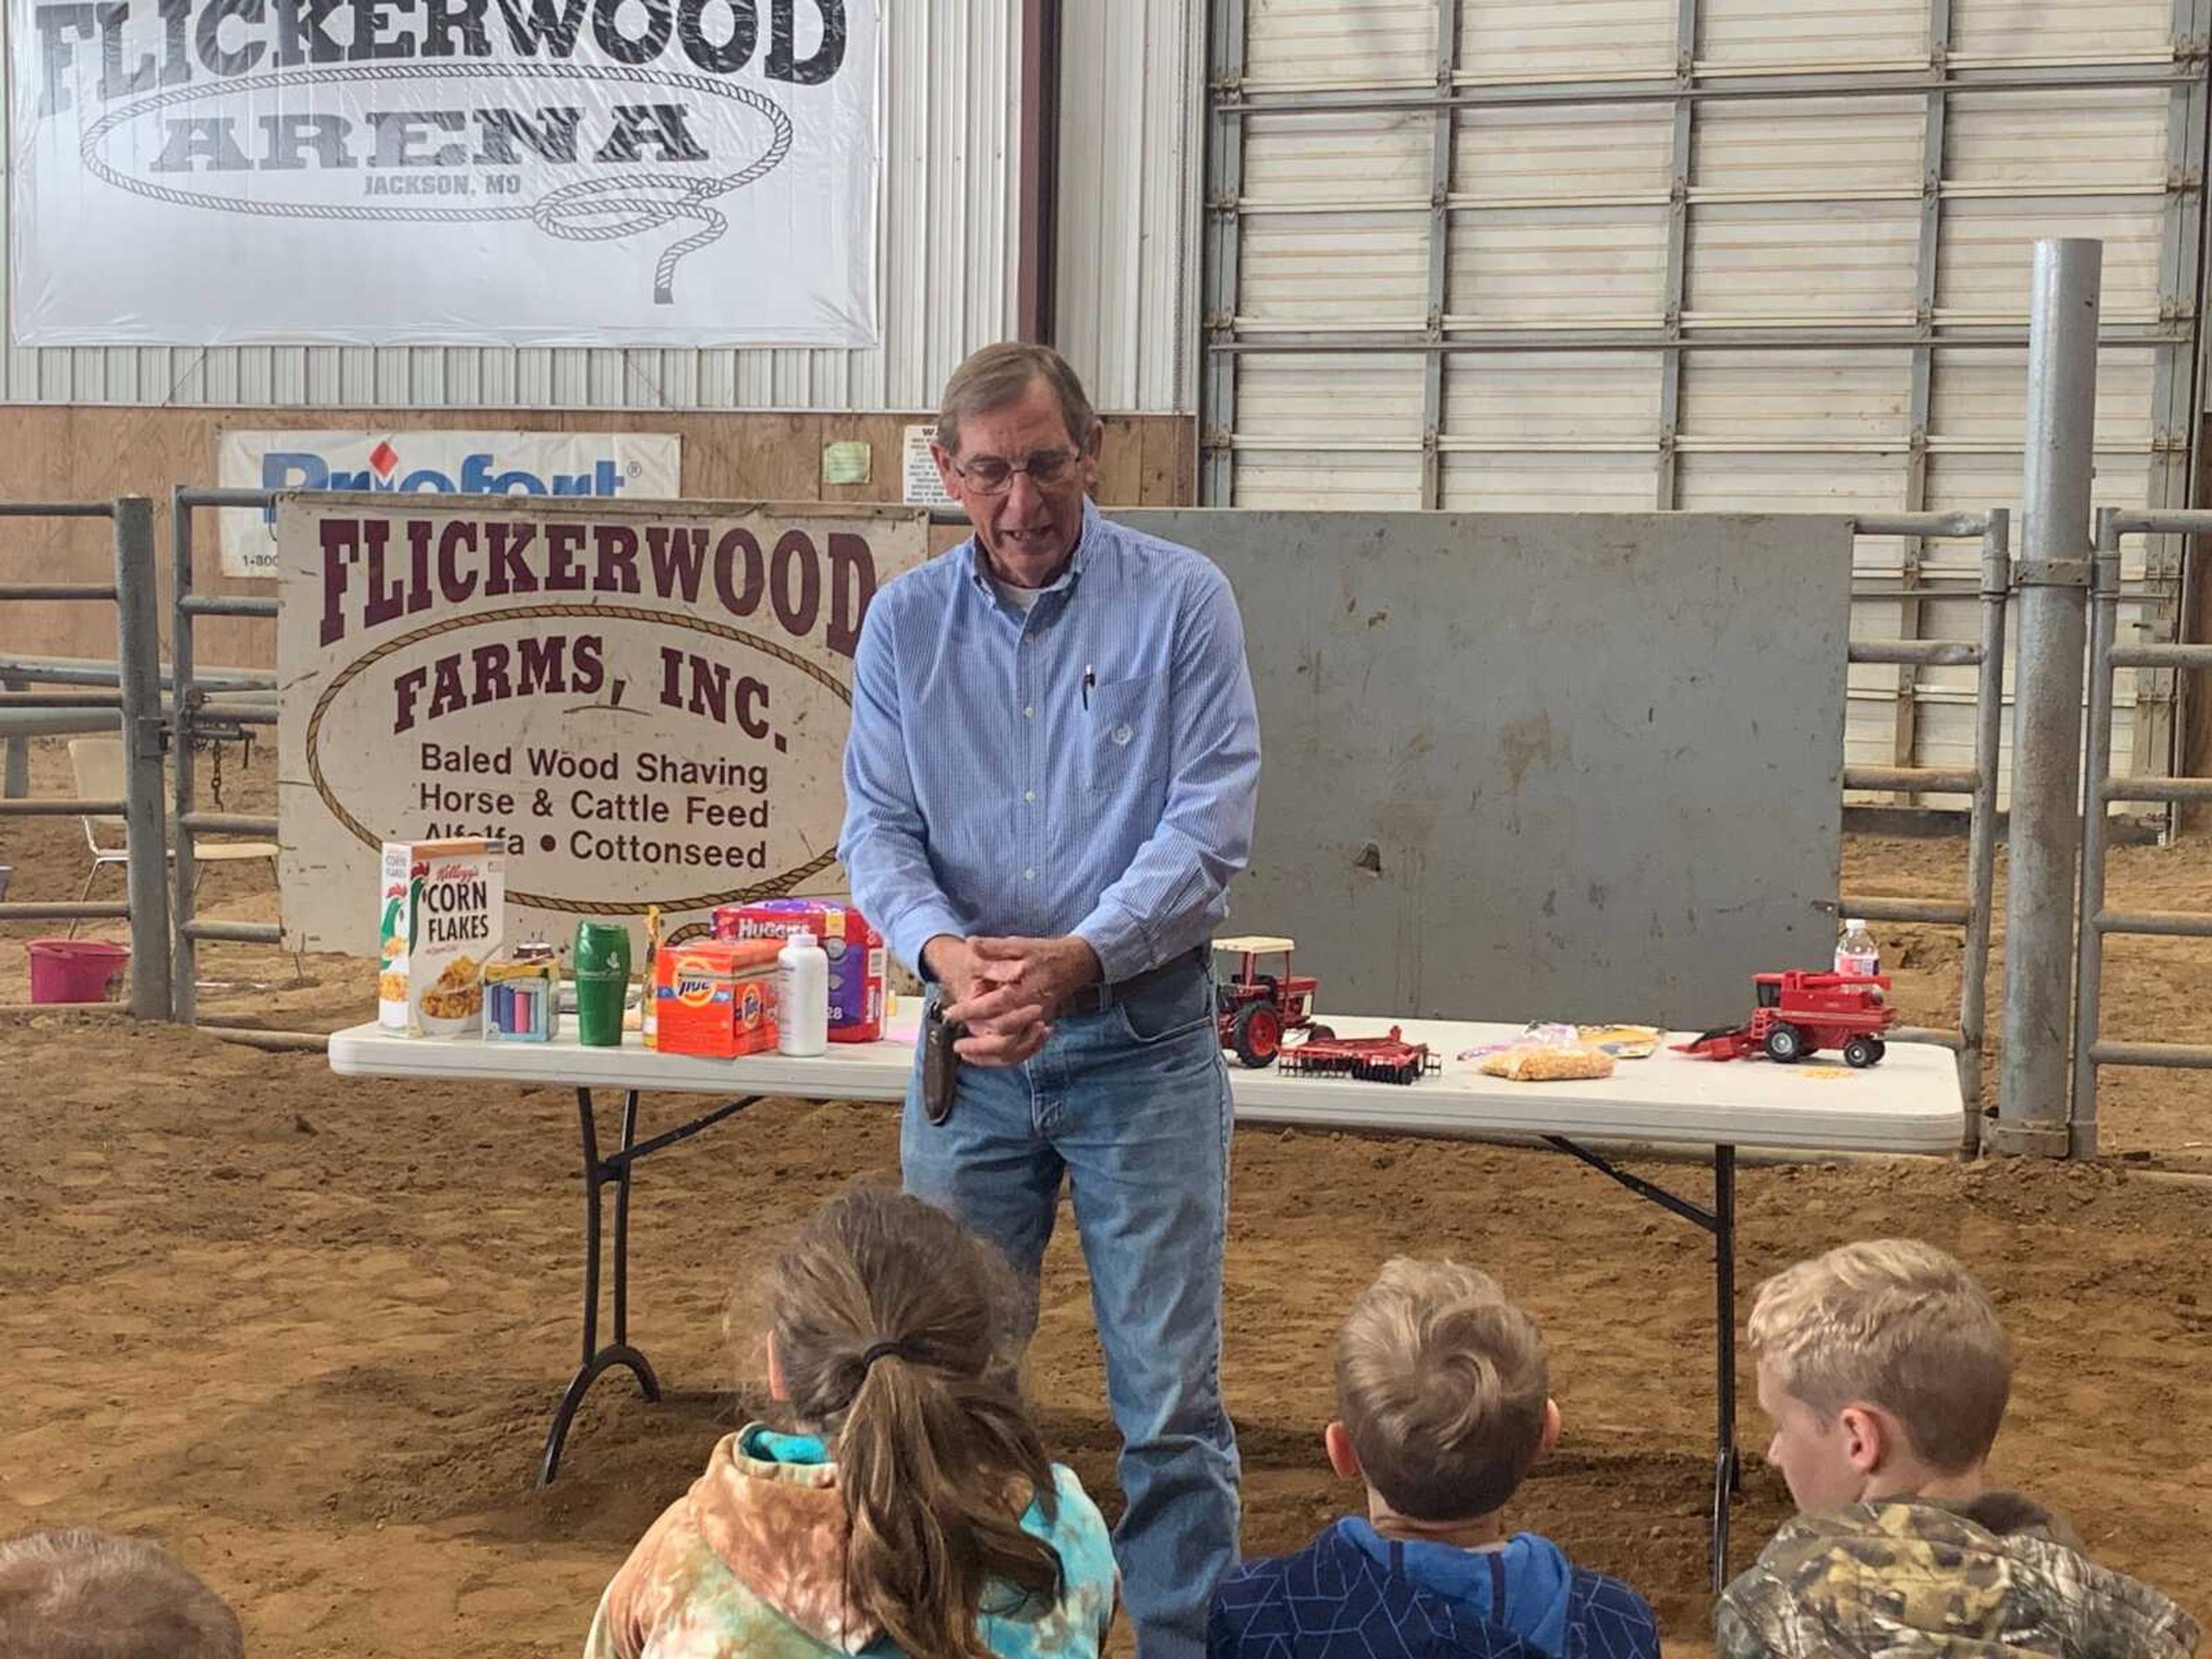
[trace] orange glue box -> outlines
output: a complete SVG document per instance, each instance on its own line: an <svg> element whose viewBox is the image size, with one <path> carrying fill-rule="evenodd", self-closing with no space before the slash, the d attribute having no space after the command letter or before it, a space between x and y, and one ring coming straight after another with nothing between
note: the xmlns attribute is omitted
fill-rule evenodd
<svg viewBox="0 0 2212 1659"><path fill-rule="evenodd" d="M658 1051L713 1058L728 1058L775 1049L778 1040L774 1006L776 959L783 943L776 939L729 941L699 939L681 945L663 945L657 953L653 994L658 1017Z"/></svg>

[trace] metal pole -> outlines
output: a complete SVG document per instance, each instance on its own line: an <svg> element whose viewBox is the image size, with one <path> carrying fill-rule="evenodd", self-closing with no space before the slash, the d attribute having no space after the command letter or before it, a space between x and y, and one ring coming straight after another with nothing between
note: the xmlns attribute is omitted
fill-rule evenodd
<svg viewBox="0 0 2212 1659"><path fill-rule="evenodd" d="M2000 507L1991 513L1984 540L1981 601L1980 660L1978 675L1975 767L1978 777L1970 818L1968 857L1969 907L1963 951L1960 1071L1966 1112L1962 1152L1970 1156L1977 1152L1980 1139L1982 1078L1986 1044L1986 977L1991 933L1998 780L2002 728L2005 639L2010 584L2009 511Z"/></svg>
<svg viewBox="0 0 2212 1659"><path fill-rule="evenodd" d="M173 601L172 662L174 682L173 805L176 830L173 872L175 900L172 943L173 1015L180 1024L197 1024L197 944L191 929L198 877L192 831L186 826L197 804L193 737L196 714L194 618L187 602L192 594L192 512L184 486L176 486L172 497Z"/></svg>
<svg viewBox="0 0 2212 1659"><path fill-rule="evenodd" d="M2085 813L2078 906L2078 971L2075 991L2072 1108L2069 1128L2069 1153L2075 1158L2094 1158L2096 1152L2098 1066L2093 1052L2100 1033L2103 939L2097 920L2104 908L2109 822L2104 787L2111 774L2115 690L2114 647L2120 590L2120 538L2113 512L2108 508L2099 514L2089 665L2089 707L2084 786Z"/></svg>
<svg viewBox="0 0 2212 1659"><path fill-rule="evenodd" d="M152 502L145 497L128 496L116 501L114 543L118 635L118 652L124 742L125 814L132 976L132 1012L142 1020L167 1020L172 1016L167 855L162 796L163 711L160 680L161 648Z"/></svg>
<svg viewBox="0 0 2212 1659"><path fill-rule="evenodd" d="M1205 98L1202 270L1198 335L1197 500L1201 506L1235 506L1233 434L1236 428L1237 365L1234 356L1243 227L1237 206L1243 187L1244 124L1237 107L1245 67L1246 0L1215 0L1207 7L1208 34Z"/></svg>
<svg viewBox="0 0 2212 1659"><path fill-rule="evenodd" d="M2067 1045L2070 1027L2075 861L2081 845L2080 774L2087 611L2101 244L2091 239L2040 240L2034 246L2025 465L2023 556L2017 573L2019 629L2010 819L2004 1036L1998 1120L1984 1138L1992 1152L2063 1157L2069 1153Z"/></svg>
<svg viewBox="0 0 2212 1659"><path fill-rule="evenodd" d="M29 757L28 736L20 732L14 732L7 737L5 744L4 783L0 783L0 798L13 799L25 798L29 793L28 760ZM19 679L0 678L0 691L16 693L27 690L28 683Z"/></svg>

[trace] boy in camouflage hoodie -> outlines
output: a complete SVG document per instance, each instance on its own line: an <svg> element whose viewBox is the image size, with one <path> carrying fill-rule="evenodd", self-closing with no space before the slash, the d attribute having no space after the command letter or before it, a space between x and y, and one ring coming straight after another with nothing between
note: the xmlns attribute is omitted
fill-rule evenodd
<svg viewBox="0 0 2212 1659"><path fill-rule="evenodd" d="M2012 1357L1992 1304L1961 1265L1946 1253L1916 1241L1874 1241L1847 1245L1795 1266L1761 1287L1747 1327L1761 1405L1775 1425L1766 1459L1781 1472L1801 1511L1723 1595L1716 1610L1716 1643L1725 1659L2190 1659L2200 1637L2195 1622L2158 1591L2091 1561L2063 1524L2027 1498L1988 1488L1985 1465L2008 1398Z"/></svg>

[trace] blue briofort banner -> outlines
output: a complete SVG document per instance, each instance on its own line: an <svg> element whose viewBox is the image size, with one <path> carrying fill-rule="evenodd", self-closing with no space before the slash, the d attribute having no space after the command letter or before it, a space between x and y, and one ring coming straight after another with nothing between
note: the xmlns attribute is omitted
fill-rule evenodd
<svg viewBox="0 0 2212 1659"><path fill-rule="evenodd" d="M873 231L878 179L878 0L36 0L9 5L11 331L21 344L207 344L258 342L868 345L877 338Z"/></svg>

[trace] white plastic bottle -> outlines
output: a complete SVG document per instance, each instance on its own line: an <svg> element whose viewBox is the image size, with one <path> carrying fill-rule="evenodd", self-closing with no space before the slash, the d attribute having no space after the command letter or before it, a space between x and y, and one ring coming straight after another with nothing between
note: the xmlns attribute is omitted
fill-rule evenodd
<svg viewBox="0 0 2212 1659"><path fill-rule="evenodd" d="M1881 971L1878 947L1864 920L1847 919L1835 952L1835 970L1838 974L1864 976L1877 976Z"/></svg>
<svg viewBox="0 0 2212 1659"><path fill-rule="evenodd" d="M790 935L777 957L777 1048L781 1054L794 1056L820 1056L826 1052L828 1036L828 958L811 933L801 931Z"/></svg>

